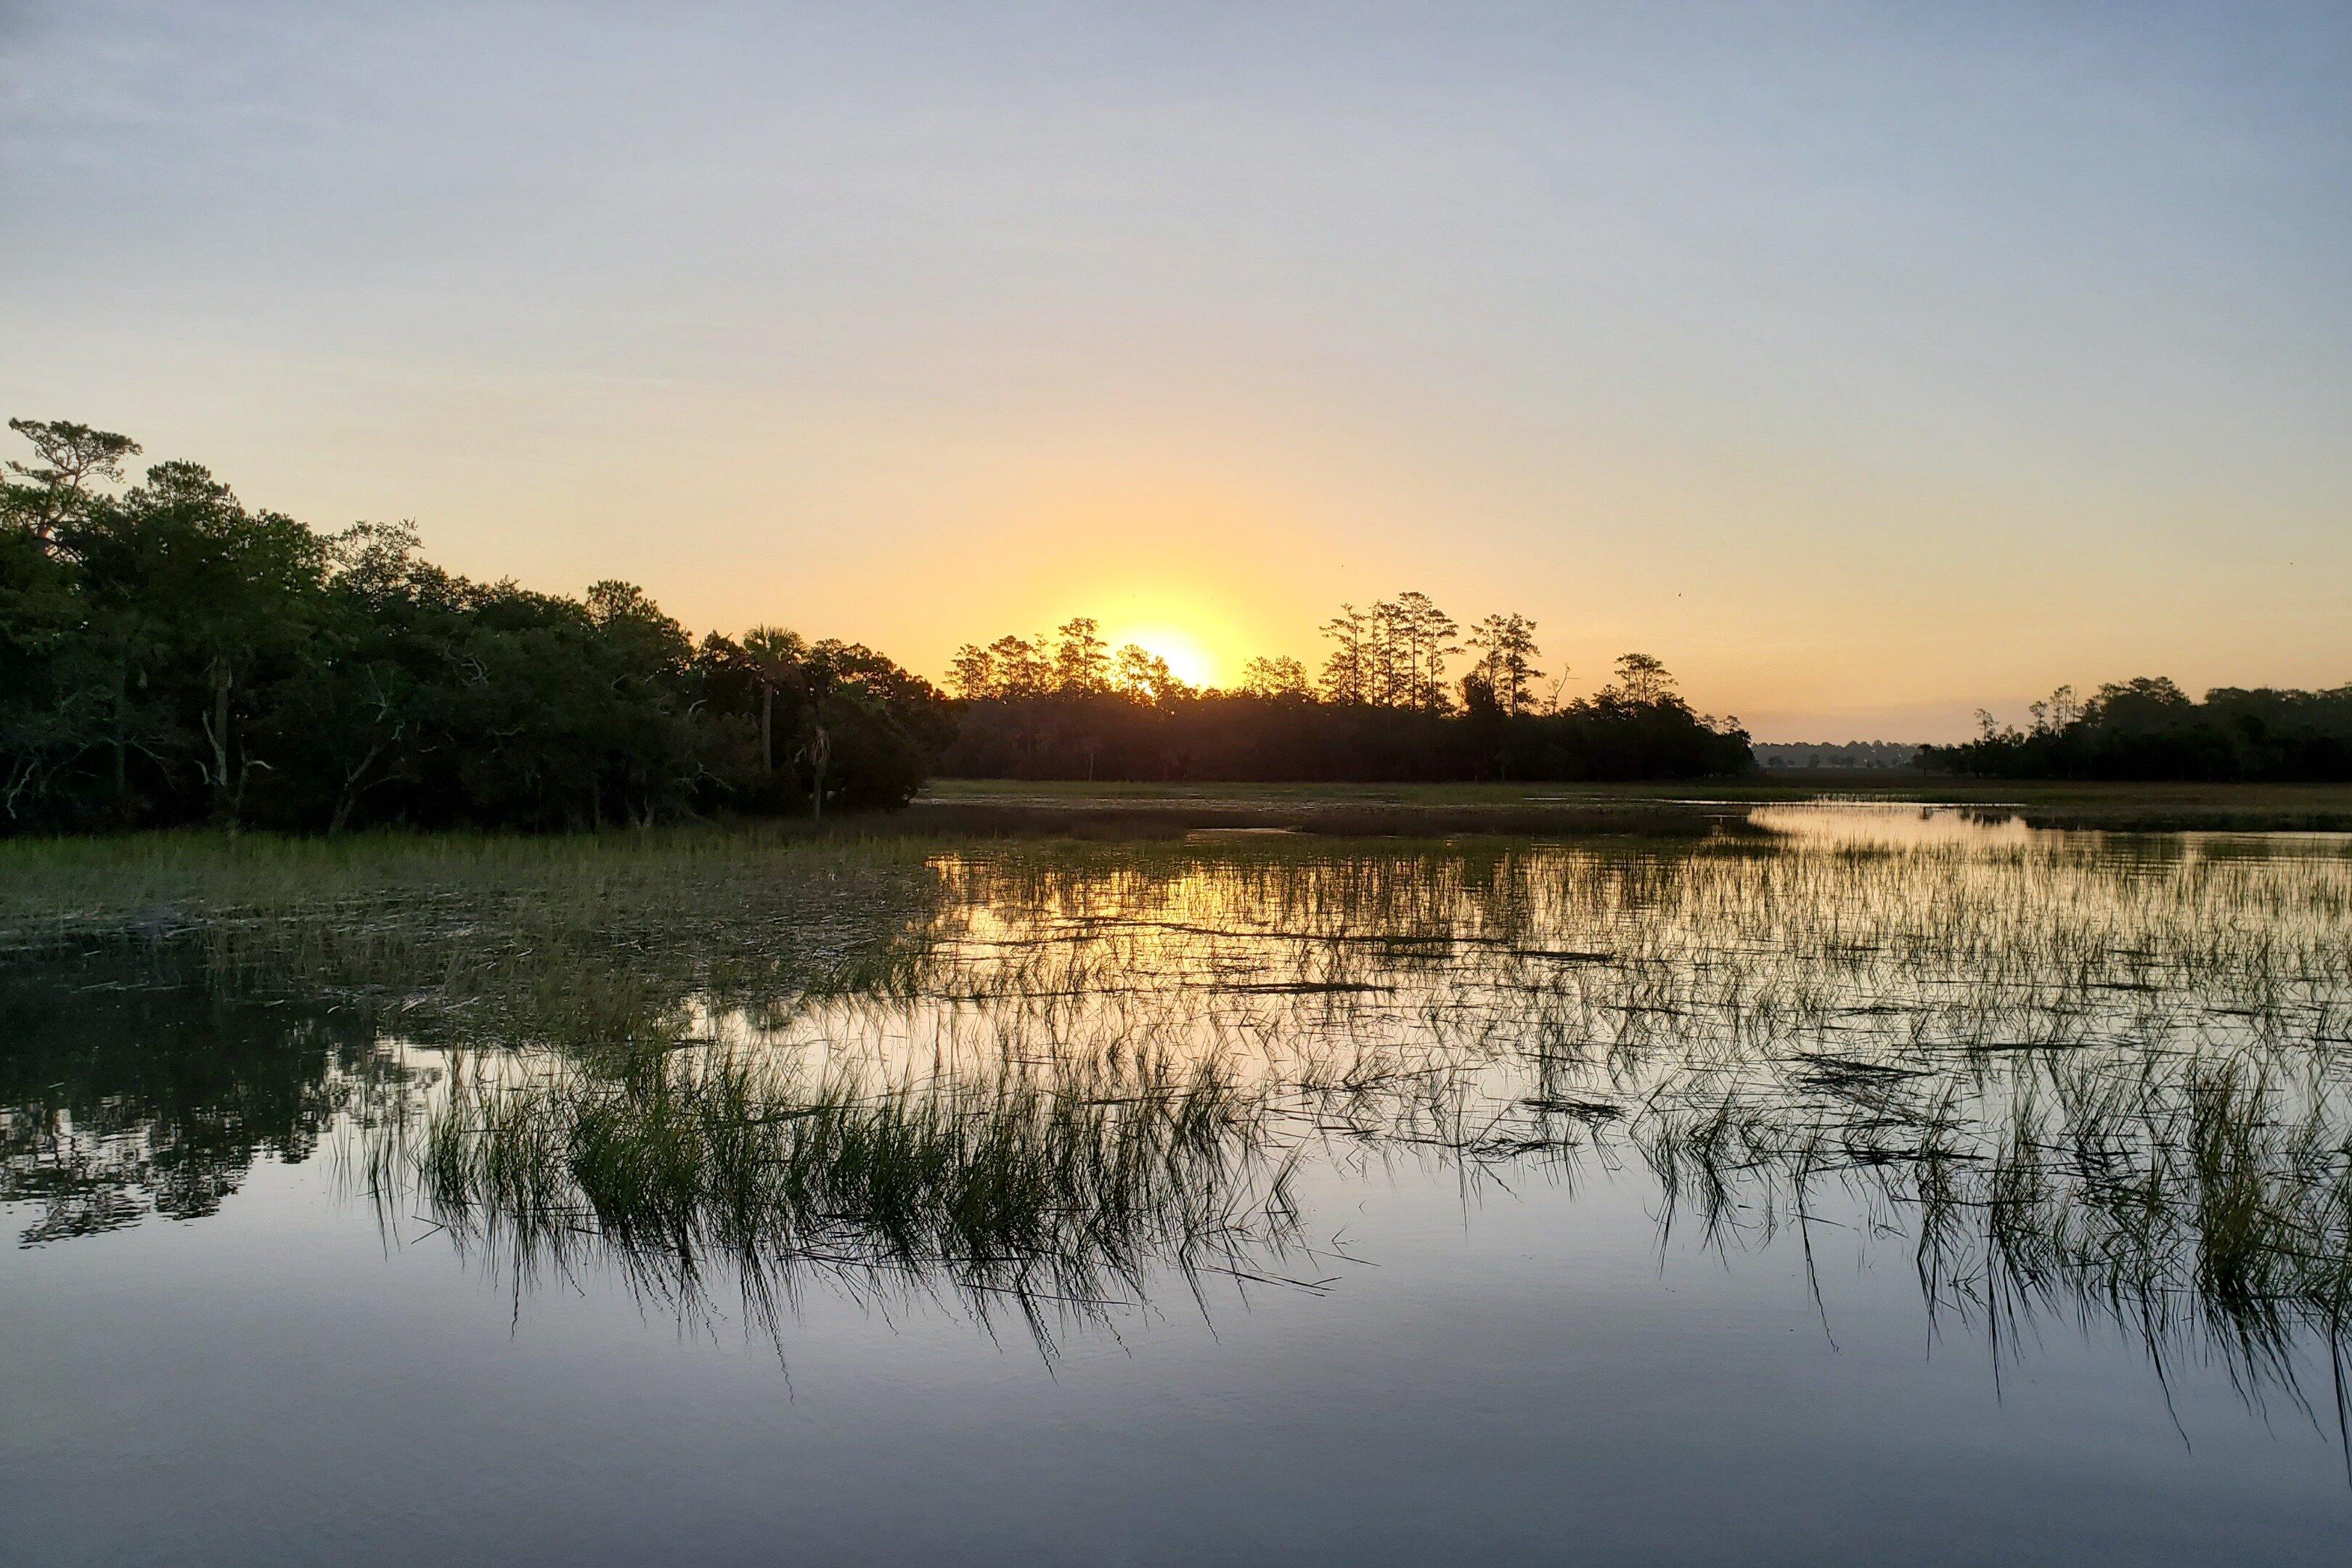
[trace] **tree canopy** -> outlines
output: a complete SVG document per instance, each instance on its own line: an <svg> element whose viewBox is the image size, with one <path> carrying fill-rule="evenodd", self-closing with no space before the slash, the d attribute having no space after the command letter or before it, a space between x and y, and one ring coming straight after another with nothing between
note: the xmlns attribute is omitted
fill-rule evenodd
<svg viewBox="0 0 2352 1568"><path fill-rule="evenodd" d="M2278 782L2352 781L2352 684L2322 690L2216 688L2197 701L2168 678L2140 678L2102 686L2086 699L2066 685L2031 707L2028 727L2005 726L1980 711L1979 738L1958 745L1924 749L1922 765L1989 777Z"/></svg>
<svg viewBox="0 0 2352 1568"><path fill-rule="evenodd" d="M168 461L117 494L100 486L138 446L79 425L11 422L35 444L38 462L11 464L0 497L0 831L65 831L204 822L331 829L370 823L546 828L657 820L721 811L791 814L902 803L917 789L946 732L939 693L871 648L761 628L739 642L716 635L697 643L635 585L604 581L577 598L466 580L426 562L409 526L366 524L324 535L280 513L249 508L202 466Z"/></svg>
<svg viewBox="0 0 2352 1568"><path fill-rule="evenodd" d="M633 584L605 580L573 596L464 578L427 561L410 524L362 523L331 533L247 502L201 465L167 460L125 481L135 441L71 422L14 421L34 453L0 469L0 832L73 832L203 823L331 831L373 824L555 829L735 813L806 816L906 803L930 772L1041 778L1294 780L1620 779L1737 773L1752 765L1745 731L1692 710L1657 659L1627 654L1602 691L1572 702L1543 690L1535 622L1515 613L1485 616L1466 631L1426 595L1410 591L1335 616L1319 672L1289 657L1253 658L1235 690L1196 689L1149 648L1108 646L1096 619L1074 616L1051 635L964 646L952 661L953 700L872 648L769 626L698 639Z"/></svg>
<svg viewBox="0 0 2352 1568"><path fill-rule="evenodd" d="M1052 636L1009 636L959 650L950 680L961 711L941 770L958 775L1118 780L1203 779L1282 781L1620 780L1735 774L1753 766L1745 731L1692 710L1660 661L1642 653L1621 658L1613 679L1591 698L1564 702L1543 689L1535 621L1515 613L1485 616L1460 645L1460 625L1424 594L1408 591L1363 609L1346 605L1322 629L1331 646L1318 682L1297 658L1252 658L1234 690L1198 690L1174 677L1162 658L1132 646L1106 653L1094 619L1074 619ZM1468 650L1475 660L1457 678L1448 665Z"/></svg>

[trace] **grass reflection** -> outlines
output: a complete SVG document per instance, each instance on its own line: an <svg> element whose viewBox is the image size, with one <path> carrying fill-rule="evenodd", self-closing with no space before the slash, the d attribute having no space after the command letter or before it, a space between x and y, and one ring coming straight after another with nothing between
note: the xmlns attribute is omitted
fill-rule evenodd
<svg viewBox="0 0 2352 1568"><path fill-rule="evenodd" d="M445 1073L407 1075L404 1116L373 1116L351 1157L394 1221L419 1212L517 1282L613 1266L642 1289L697 1310L724 1280L772 1331L805 1283L1015 1314L1040 1336L1210 1277L1321 1283L1294 1178L1306 1163L1424 1165L1470 1178L1645 1181L1664 1231L1724 1249L1815 1245L1832 1215L1868 1249L1906 1248L1930 1310L2007 1352L2027 1323L2053 1316L2121 1327L2165 1368L2185 1352L2220 1357L2248 1391L2301 1392L2310 1352L2340 1353L2352 1298L2352 855L2328 842L1893 832L1849 824L1836 831L1656 843L735 844L720 852L694 837L445 865L348 858L331 879L232 865L16 924L19 944L80 952L264 1019L290 997Z"/></svg>
<svg viewBox="0 0 2352 1568"><path fill-rule="evenodd" d="M983 1320L1008 1304L1047 1345L1056 1324L1135 1302L1160 1273L1261 1279L1296 1235L1287 1160L1266 1135L1265 1100L1237 1091L1214 1064L1142 1058L1072 1064L1069 1071L873 1084L837 1068L814 1071L792 1057L706 1048L662 1055L619 1073L557 1057L461 1074L424 1121L407 1181L379 1184L379 1192L417 1194L462 1245L485 1250L520 1279L615 1261L637 1287L690 1310L700 1304L713 1272L734 1279L756 1321L775 1331L778 1308L813 1274L856 1291L952 1295ZM374 1168L392 1171L379 1145Z"/></svg>

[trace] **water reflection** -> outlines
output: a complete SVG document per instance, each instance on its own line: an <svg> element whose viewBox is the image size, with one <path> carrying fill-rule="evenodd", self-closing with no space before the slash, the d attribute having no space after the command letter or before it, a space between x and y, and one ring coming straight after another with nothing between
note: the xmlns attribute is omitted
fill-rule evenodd
<svg viewBox="0 0 2352 1568"><path fill-rule="evenodd" d="M19 1206L21 1244L31 1246L119 1229L152 1215L184 1220L211 1215L239 1190L257 1161L305 1162L360 1100L376 1053L367 1032L352 1023L287 1007L256 1018L252 1010L223 1006L196 990L82 967L17 964L0 993L0 1203Z"/></svg>
<svg viewBox="0 0 2352 1568"><path fill-rule="evenodd" d="M1748 815L1751 824L1805 845L1826 847L1885 848L2016 846L2030 842L2038 832L2015 812L1995 805L1958 805L1869 800L1796 803L1757 806Z"/></svg>
<svg viewBox="0 0 2352 1568"><path fill-rule="evenodd" d="M723 1289L778 1337L806 1285L1021 1319L1044 1344L1163 1293L1215 1282L1374 1290L1297 1195L1301 1170L1416 1172L1502 1192L1531 1180L1646 1182L1660 1230L1740 1257L1833 1244L1910 1259L1928 1312L2000 1348L2038 1320L2111 1324L2155 1359L2216 1356L2250 1394L2306 1398L2308 1355L2334 1366L2352 1299L2352 857L2322 843L2198 853L2175 842L2027 833L1960 817L1765 811L1774 838L1696 845L1357 847L1291 842L997 847L899 860L648 873L595 900L499 892L266 917L113 950L130 980L99 992L86 959L9 987L5 1198L31 1207L25 1240L47 1245L138 1218L209 1213L258 1158L306 1159L333 1130L352 1181L392 1226L414 1216L522 1289L606 1270L690 1314Z"/></svg>

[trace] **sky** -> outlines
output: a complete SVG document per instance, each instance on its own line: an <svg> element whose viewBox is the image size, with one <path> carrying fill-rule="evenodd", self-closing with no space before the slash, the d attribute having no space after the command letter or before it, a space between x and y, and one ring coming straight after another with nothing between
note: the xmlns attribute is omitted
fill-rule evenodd
<svg viewBox="0 0 2352 1568"><path fill-rule="evenodd" d="M628 578L697 631L771 624L866 642L937 679L957 646L1087 615L1232 679L1252 652L1319 658L1318 626L1339 606L1420 588L1459 618L1525 613L1568 695L1591 690L1628 649L1664 658L1702 710L1741 717L1760 740L1949 739L2054 687L2167 673L2191 688L2352 679L2352 5L1447 4L294 5L0 0L0 413L120 429L320 527L409 518L443 564L553 591Z"/></svg>

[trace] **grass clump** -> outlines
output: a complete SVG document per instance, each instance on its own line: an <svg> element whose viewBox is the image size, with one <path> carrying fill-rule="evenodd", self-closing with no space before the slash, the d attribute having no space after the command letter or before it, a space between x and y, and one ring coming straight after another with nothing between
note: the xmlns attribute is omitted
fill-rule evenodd
<svg viewBox="0 0 2352 1568"><path fill-rule="evenodd" d="M1091 1315L1140 1297L1155 1271L1261 1277L1294 1230L1287 1165L1266 1135L1264 1104L1237 1091L1216 1064L1150 1059L1045 1075L1014 1070L992 1080L863 1081L838 1067L817 1073L774 1055L713 1049L664 1054L615 1075L556 1056L463 1074L426 1124L415 1156L416 1184L432 1217L465 1242L487 1247L520 1279L599 1260L616 1262L638 1286L680 1304L700 1301L715 1272L734 1279L755 1319L774 1328L777 1306L814 1273L858 1290L952 1294L982 1316L1010 1302L1046 1343L1057 1317Z"/></svg>

